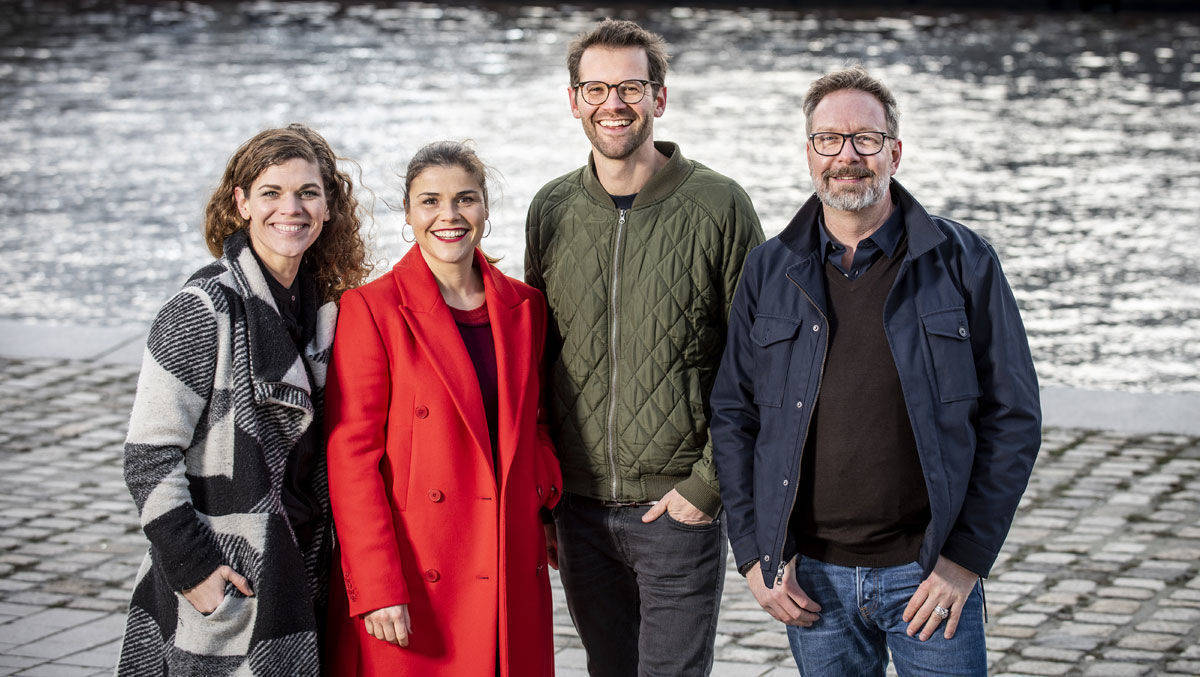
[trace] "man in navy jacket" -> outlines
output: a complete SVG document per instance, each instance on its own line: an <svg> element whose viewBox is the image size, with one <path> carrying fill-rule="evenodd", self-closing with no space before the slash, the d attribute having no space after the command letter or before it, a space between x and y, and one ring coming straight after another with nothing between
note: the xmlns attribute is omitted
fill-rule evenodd
<svg viewBox="0 0 1200 677"><path fill-rule="evenodd" d="M895 100L885 86L858 66L826 75L813 83L805 99L808 165L816 191L781 234L751 252L733 303L726 348L711 399L715 457L733 553L757 600L774 617L786 624L792 650L802 674L884 674L889 650L900 674L986 674L981 579L987 576L1005 539L1040 446L1040 410L1037 380L1017 305L991 245L961 224L930 215L893 179L902 151Z"/></svg>

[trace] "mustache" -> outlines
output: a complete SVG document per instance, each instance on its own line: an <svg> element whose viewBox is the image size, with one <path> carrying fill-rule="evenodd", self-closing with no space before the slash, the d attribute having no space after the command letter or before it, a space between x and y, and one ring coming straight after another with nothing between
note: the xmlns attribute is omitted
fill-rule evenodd
<svg viewBox="0 0 1200 677"><path fill-rule="evenodd" d="M842 178L875 178L875 173L863 166L852 166L826 170L821 175L823 179Z"/></svg>

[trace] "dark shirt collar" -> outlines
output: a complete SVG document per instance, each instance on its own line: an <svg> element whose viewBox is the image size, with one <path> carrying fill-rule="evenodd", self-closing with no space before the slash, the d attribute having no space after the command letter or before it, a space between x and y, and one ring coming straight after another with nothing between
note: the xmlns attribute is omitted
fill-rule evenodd
<svg viewBox="0 0 1200 677"><path fill-rule="evenodd" d="M883 224L873 233L862 241L858 246L878 247L888 258L892 258L904 234L904 219L902 210L894 204L890 214ZM829 234L825 223L822 209L818 211L817 221L820 240L820 250L823 259L832 254L839 254L845 250L845 246L839 243Z"/></svg>

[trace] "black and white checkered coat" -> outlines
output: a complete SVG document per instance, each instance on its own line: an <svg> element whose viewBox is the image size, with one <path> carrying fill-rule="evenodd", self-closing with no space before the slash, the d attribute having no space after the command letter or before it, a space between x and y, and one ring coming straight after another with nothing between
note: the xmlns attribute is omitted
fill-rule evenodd
<svg viewBox="0 0 1200 677"><path fill-rule="evenodd" d="M285 328L244 230L227 239L223 257L197 272L160 311L149 334L125 447L125 476L151 547L136 578L117 675L317 675L319 642L314 602L323 616L332 533L323 447L312 478L312 489L323 509L312 546L300 550L280 499L287 460L299 437L321 412L324 383L337 312L334 302L320 306L315 336L300 356ZM255 595L248 598L227 584L225 599L213 613L201 616L179 593L201 582L222 563L248 578Z"/></svg>

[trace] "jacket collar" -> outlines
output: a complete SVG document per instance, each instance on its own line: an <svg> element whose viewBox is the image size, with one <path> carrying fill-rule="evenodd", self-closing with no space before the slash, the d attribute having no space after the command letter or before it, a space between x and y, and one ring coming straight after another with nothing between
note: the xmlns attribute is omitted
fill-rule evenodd
<svg viewBox="0 0 1200 677"><path fill-rule="evenodd" d="M897 180L892 179L890 185L891 196L896 202L904 215L904 225L908 239L906 259L911 260L933 249L946 238L927 212ZM820 251L820 238L816 219L821 212L822 204L815 192L802 207L779 235L780 241L800 257L807 257Z"/></svg>
<svg viewBox="0 0 1200 677"><path fill-rule="evenodd" d="M667 164L657 171L637 194L634 203L634 209L657 202L671 195L694 170L693 165L684 158L676 143L660 141L654 143L655 148L669 159ZM612 207L611 197L597 178L593 151L588 157L588 165L583 169L582 183L586 192L596 201Z"/></svg>
<svg viewBox="0 0 1200 677"><path fill-rule="evenodd" d="M393 270L393 277L400 299L400 310L421 349L427 354L430 365L444 384L463 420L467 422L478 449L490 468L492 461L491 445L477 374L448 307L418 245L414 245ZM483 279L490 323L495 343L499 397L498 457L502 474L508 473L515 450L517 432L524 408L538 404L524 401L525 385L529 374L535 373L539 366L532 363L531 338L533 334L531 310L510 279L489 263L477 248L473 256Z"/></svg>

